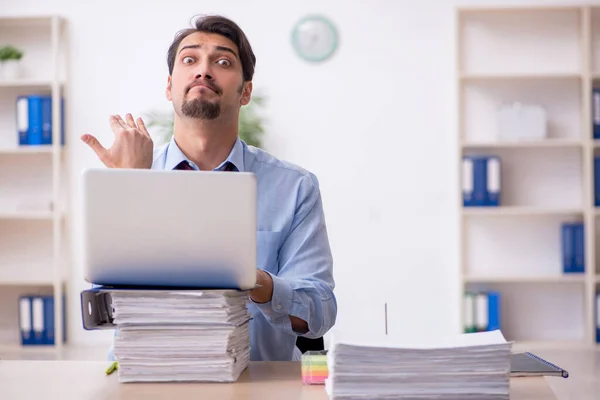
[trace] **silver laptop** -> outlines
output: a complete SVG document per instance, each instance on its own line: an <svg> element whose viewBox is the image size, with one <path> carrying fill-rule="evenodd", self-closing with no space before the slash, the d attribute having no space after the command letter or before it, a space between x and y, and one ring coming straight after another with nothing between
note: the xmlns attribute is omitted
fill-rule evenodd
<svg viewBox="0 0 600 400"><path fill-rule="evenodd" d="M143 170L139 169L89 169L82 176L84 279L97 285L205 288L229 288L246 290L256 286L256 234L257 194L255 177L252 173L236 172Z"/></svg>

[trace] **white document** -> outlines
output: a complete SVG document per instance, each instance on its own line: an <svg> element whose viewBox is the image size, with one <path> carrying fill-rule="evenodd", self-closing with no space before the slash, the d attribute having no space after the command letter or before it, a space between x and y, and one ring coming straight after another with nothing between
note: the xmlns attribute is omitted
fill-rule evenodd
<svg viewBox="0 0 600 400"><path fill-rule="evenodd" d="M446 336L433 333L426 335L406 335L402 338L380 337L363 338L334 336L328 355L329 376L326 380L326 390L331 399L386 398L405 399L428 398L443 400L458 400L470 398L486 400L509 400L510 357L513 343L507 341L499 330L495 331Z"/></svg>
<svg viewBox="0 0 600 400"><path fill-rule="evenodd" d="M235 382L248 364L250 357L249 315L246 305L248 295L247 291L225 290L172 291L132 290L113 290L111 294L114 317L118 330L114 345L115 359L119 362L118 377L120 382L201 381L208 382Z"/></svg>
<svg viewBox="0 0 600 400"><path fill-rule="evenodd" d="M547 113L544 107L536 104L524 104L517 102L500 106L497 112L497 122L498 136L499 140L504 141L535 140L545 139L547 136Z"/></svg>

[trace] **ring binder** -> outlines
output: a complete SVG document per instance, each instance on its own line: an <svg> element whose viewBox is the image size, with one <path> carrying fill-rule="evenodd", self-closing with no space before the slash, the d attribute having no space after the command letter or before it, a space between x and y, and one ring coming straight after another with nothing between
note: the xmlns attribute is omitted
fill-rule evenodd
<svg viewBox="0 0 600 400"><path fill-rule="evenodd" d="M98 288L92 289L81 291L81 307L83 327L86 330L108 329L112 329L116 328L116 324L114 324L112 303L112 299L109 291Z"/></svg>
<svg viewBox="0 0 600 400"><path fill-rule="evenodd" d="M565 378L569 377L568 371L530 352L512 354L511 359L511 376L516 377L539 376L557 376Z"/></svg>
<svg viewBox="0 0 600 400"><path fill-rule="evenodd" d="M561 373L561 377L568 378L569 375L567 371L548 361L530 352L525 352L528 356L532 357L541 362L547 365L552 368L556 369L557 371Z"/></svg>

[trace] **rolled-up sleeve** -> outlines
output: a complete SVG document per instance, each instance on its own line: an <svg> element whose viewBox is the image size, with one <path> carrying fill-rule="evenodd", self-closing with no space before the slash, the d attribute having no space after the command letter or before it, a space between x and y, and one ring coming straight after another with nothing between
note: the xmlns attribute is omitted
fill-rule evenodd
<svg viewBox="0 0 600 400"><path fill-rule="evenodd" d="M270 274L273 280L273 294L270 302L256 304L271 325L286 332L312 338L322 337L335 323L337 312L337 304L334 292L333 264L318 181L313 174L308 177L304 177L299 186L297 206L291 227L279 250L279 269L277 274ZM308 333L293 332L289 316L294 316L308 322Z"/></svg>

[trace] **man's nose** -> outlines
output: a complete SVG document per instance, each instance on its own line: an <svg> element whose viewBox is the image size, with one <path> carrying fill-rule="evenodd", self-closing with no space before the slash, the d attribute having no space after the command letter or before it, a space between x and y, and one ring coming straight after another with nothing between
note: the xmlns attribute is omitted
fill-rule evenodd
<svg viewBox="0 0 600 400"><path fill-rule="evenodd" d="M195 74L194 77L195 80L201 79L212 80L213 78L211 71L209 66L204 64L205 63L199 63Z"/></svg>

